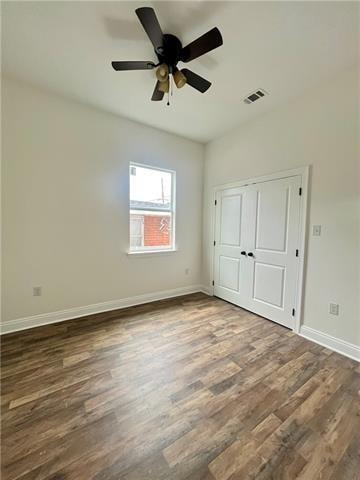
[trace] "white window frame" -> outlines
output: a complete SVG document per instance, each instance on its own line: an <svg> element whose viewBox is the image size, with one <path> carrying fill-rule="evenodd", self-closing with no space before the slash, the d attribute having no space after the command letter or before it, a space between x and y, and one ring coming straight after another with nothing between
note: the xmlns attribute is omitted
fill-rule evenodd
<svg viewBox="0 0 360 480"><path fill-rule="evenodd" d="M173 170L135 162L129 162L129 219L128 223L129 233L129 247L128 254L133 255L138 255L160 253L176 252L176 242L175 238L176 226L176 172ZM130 182L131 168L133 167L137 167L169 173L171 174L171 186L170 209L148 209L150 208L142 209L131 209L130 188ZM171 244L168 246L145 246L135 249L131 249L130 236L130 214L141 214L142 211L145 214L149 213L153 214L170 213L171 217L171 228L170 232Z"/></svg>

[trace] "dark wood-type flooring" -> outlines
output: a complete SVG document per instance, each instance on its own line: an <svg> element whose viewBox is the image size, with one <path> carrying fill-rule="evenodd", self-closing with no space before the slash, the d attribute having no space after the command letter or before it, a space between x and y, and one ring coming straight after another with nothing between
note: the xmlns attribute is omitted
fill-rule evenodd
<svg viewBox="0 0 360 480"><path fill-rule="evenodd" d="M4 336L2 342L2 480L43 480L239 480L252 479L351 480L360 479L360 428L359 405L360 373L359 364L308 341L280 326L220 300L199 294L187 296L61 323Z"/></svg>

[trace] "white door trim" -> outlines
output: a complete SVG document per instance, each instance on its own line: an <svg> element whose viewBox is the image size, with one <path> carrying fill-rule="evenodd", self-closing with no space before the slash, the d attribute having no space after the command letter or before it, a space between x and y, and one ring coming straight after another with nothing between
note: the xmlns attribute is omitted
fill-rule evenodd
<svg viewBox="0 0 360 480"><path fill-rule="evenodd" d="M225 184L221 184L213 187L212 198L211 221L211 227L212 237L211 241L212 249L212 254L210 257L210 271L214 279L214 258L215 250L213 245L215 237L215 212L216 207L215 203L216 197L216 193L221 190L235 187L239 187L253 184L295 176L301 176L301 189L300 214L299 237L299 269L297 278L296 297L295 306L294 327L293 331L299 334L302 321L303 303L304 277L304 272L306 248L307 217L308 207L308 189L310 166L299 167L299 168L282 171L266 175L238 180L238 181ZM211 294L213 295L214 289L212 285Z"/></svg>

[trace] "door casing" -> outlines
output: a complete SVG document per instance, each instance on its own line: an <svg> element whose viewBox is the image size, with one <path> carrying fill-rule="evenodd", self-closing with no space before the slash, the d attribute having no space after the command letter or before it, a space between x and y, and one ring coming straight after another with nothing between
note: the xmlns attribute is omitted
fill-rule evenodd
<svg viewBox="0 0 360 480"><path fill-rule="evenodd" d="M248 178L225 184L218 185L213 188L212 197L211 220L211 228L212 236L211 240L212 248L212 254L210 258L211 265L209 270L212 274L212 280L214 277L214 261L215 249L213 245L215 237L215 220L216 204L215 206L216 193L221 190L232 188L240 187L267 181L281 179L298 175L301 176L301 188L300 215L299 238L299 267L297 277L296 287L294 325L293 331L300 334L300 327L302 322L303 304L304 275L306 248L307 217L308 201L308 187L310 170L310 166L299 167L299 168L282 171L262 176ZM210 291L210 295L214 294L213 282L211 282Z"/></svg>

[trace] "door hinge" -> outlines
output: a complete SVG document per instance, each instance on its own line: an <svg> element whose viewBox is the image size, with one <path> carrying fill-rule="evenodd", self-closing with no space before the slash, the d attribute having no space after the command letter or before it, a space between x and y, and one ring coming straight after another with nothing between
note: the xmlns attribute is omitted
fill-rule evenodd
<svg viewBox="0 0 360 480"><path fill-rule="evenodd" d="M214 281L213 279L212 284L214 287Z"/></svg>
<svg viewBox="0 0 360 480"><path fill-rule="evenodd" d="M216 241L214 239L213 245L215 246L216 245Z"/></svg>
<svg viewBox="0 0 360 480"><path fill-rule="evenodd" d="M217 200L215 200L215 207L217 204Z"/></svg>
<svg viewBox="0 0 360 480"><path fill-rule="evenodd" d="M295 316L295 310L293 307L292 312L292 316Z"/></svg>
<svg viewBox="0 0 360 480"><path fill-rule="evenodd" d="M303 195L302 194L302 189L300 186L299 191L299 196Z"/></svg>
<svg viewBox="0 0 360 480"><path fill-rule="evenodd" d="M296 257L300 256L299 255L299 251L300 250L296 249Z"/></svg>

